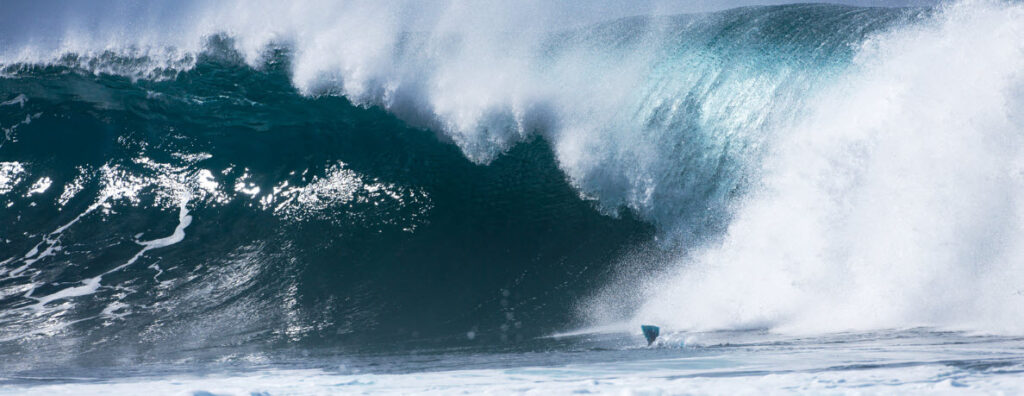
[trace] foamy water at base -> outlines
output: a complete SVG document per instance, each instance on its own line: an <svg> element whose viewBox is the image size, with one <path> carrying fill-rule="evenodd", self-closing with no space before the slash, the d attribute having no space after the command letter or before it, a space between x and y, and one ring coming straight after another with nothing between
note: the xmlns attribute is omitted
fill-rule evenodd
<svg viewBox="0 0 1024 396"><path fill-rule="evenodd" d="M536 350L503 352L455 350L337 358L306 359L300 364L269 363L274 358L252 355L208 365L178 364L133 368L131 372L73 369L50 372L19 372L2 378L1 394L43 395L62 394L271 394L581 394L863 394L926 393L1020 394L1024 389L1024 339L917 330L870 333L856 333L800 338L754 332L670 333L650 348L642 347L638 334L596 334L544 341Z"/></svg>

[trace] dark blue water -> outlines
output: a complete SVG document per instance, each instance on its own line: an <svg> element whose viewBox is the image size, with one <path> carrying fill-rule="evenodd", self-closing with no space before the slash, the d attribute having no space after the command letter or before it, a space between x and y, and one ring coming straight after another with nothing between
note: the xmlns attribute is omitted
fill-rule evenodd
<svg viewBox="0 0 1024 396"><path fill-rule="evenodd" d="M764 329L702 333L668 332L669 339L648 350L637 333L586 331L566 338L549 335L596 325L589 304L611 288L658 276L701 247L722 241L737 210L761 184L762 159L772 151L778 129L806 116L816 101L841 87L842 75L873 65L856 57L876 36L932 19L934 9L793 5L745 8L707 14L629 18L543 33L522 57L527 64L488 69L476 84L458 85L481 66L444 68L446 50L458 55L456 66L467 62L471 38L416 31L398 33L379 74L360 82L352 70L306 76L309 48L286 39L264 45L256 62L246 52L244 37L221 31L204 34L201 49L167 54L133 47L65 51L46 59L0 58L0 373L0 380L23 385L62 383L63 369L100 384L120 376L164 378L209 371L231 376L258 370L322 370L324 376L379 375L534 367L562 369L574 362L586 367L566 377L612 375L611 382L662 368L651 361L664 358L677 372L651 376L657 380L761 376L783 361L776 374L800 376L856 370L920 368L955 371L927 374L926 383L1019 370L1019 340L919 329L788 338ZM604 315L628 321L651 291L626 289ZM620 361L634 364L620 374L613 366ZM971 345L944 355L946 345Z"/></svg>
<svg viewBox="0 0 1024 396"><path fill-rule="evenodd" d="M346 339L460 335L473 328L494 339L501 324L514 324L511 337L536 335L565 324L572 298L599 284L617 254L652 237L654 228L627 214L617 219L599 214L591 203L580 199L556 167L549 147L541 138L524 142L488 166L473 164L431 132L410 127L379 109L354 107L343 98L298 96L283 72L261 71L202 55L196 68L163 83L132 82L123 77L82 75L63 67L42 67L3 82L4 92L31 97L24 105L4 106L5 125L37 114L1 147L5 161L27 164L24 178L49 177L53 187L24 198L34 179L14 185L4 215L5 253L19 261L48 233L71 221L99 201L110 184L134 183L132 197L107 199L110 207L88 213L60 235L60 252L33 263L26 271L4 280L7 285L37 284L33 295L46 295L122 264L139 250L138 241L170 234L178 221L178 198L160 180L184 181L186 191L198 170L209 170L226 198L198 197L187 200L192 221L182 242L145 255L136 263L104 278L110 283L66 313L83 332L104 322L95 316L112 300L135 306L105 337L134 338L155 320L221 328L261 342L320 339L331 342ZM270 193L276 184L308 185L341 169L352 174L333 181L378 184L388 195L359 187L348 200L338 191L323 192L314 209L276 210L278 202L263 206L258 198L230 191L240 181ZM4 298L3 310L16 310L34 301L17 292ZM78 193L61 201L64 185L77 185ZM219 270L241 265L246 273ZM297 334L285 334L295 324L303 329ZM184 298L203 289L210 295ZM113 284L133 290L124 295ZM245 278L240 285L224 277ZM186 305L164 311L161 305Z"/></svg>

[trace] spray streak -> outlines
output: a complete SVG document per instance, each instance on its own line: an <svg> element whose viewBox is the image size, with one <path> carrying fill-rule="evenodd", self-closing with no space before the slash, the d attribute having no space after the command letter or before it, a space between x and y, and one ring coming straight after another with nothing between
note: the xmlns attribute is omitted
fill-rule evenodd
<svg viewBox="0 0 1024 396"><path fill-rule="evenodd" d="M636 318L687 328L770 328L790 333L923 326L1015 333L1023 330L1018 319L1024 312L1022 256L1024 229L1024 135L1024 6L966 2L946 9L934 22L878 36L862 45L854 71L845 76L837 91L818 96L812 115L783 133L766 159L761 186L742 205L723 240L681 264L677 274L651 282L647 287L665 290L652 296Z"/></svg>
<svg viewBox="0 0 1024 396"><path fill-rule="evenodd" d="M183 198L179 210L178 224L170 236L149 241L143 241L137 242L144 247L125 263L94 277L81 281L82 285L64 289L45 296L35 297L31 296L35 288L31 289L25 296L38 302L25 308L37 311L41 310L50 302L63 299L93 294L102 286L101 282L103 277L129 266L138 260L147 251L172 245L184 240L185 234L184 230L192 223L192 216L188 215L187 198Z"/></svg>

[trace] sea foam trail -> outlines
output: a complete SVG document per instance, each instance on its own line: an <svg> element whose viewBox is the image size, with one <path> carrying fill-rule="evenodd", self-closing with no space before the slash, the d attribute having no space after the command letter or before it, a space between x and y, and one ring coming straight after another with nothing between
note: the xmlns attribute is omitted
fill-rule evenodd
<svg viewBox="0 0 1024 396"><path fill-rule="evenodd" d="M100 287L102 279L106 275L120 270L136 262L147 251L172 245L184 240L185 234L184 230L191 224L192 220L187 207L188 199L184 197L180 204L178 222L172 234L166 237L148 241L139 241L138 244L144 246L133 257L126 262L97 276L83 280L81 285L67 288L45 296L33 297L32 292L36 289L32 289L24 296L33 299L38 302L26 308L38 311L43 309L49 302L74 297L84 296L95 293Z"/></svg>
<svg viewBox="0 0 1024 396"><path fill-rule="evenodd" d="M723 240L678 263L677 269L637 287L654 290L635 318L681 329L732 328L768 328L792 333L923 326L993 332L1024 332L1020 318L1024 313L1024 122L1024 7L1018 3L999 4L968 2L946 8L931 22L875 37L861 48L854 70L845 76L837 89L818 96L812 114L795 127L782 131L767 157L759 187L743 203Z"/></svg>

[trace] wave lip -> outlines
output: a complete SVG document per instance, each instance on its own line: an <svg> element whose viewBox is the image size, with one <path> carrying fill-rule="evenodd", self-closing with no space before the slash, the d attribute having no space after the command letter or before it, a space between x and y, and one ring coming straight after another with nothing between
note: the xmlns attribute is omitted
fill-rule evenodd
<svg viewBox="0 0 1024 396"><path fill-rule="evenodd" d="M292 84L304 95L340 95L361 106L381 106L412 125L439 131L474 162L488 164L515 145L539 134L553 145L559 165L583 197L594 198L609 215L625 208L668 231L663 236L689 244L699 241L704 233L717 232L728 217L728 206L758 167L760 148L770 141L769 132L801 115L807 98L841 74L853 57L852 49L872 33L921 18L924 10L812 5L752 7L707 14L631 18L568 28L540 17L531 25L505 25L509 9L484 9L448 3L415 24L401 8L416 4L321 7L315 13L300 7L266 6L267 15L239 11L225 4L188 10L190 20L131 34L116 30L76 31L57 46L17 44L0 61L9 75L30 73L41 65L156 80L171 79L205 59L264 68L270 63L286 63Z"/></svg>

